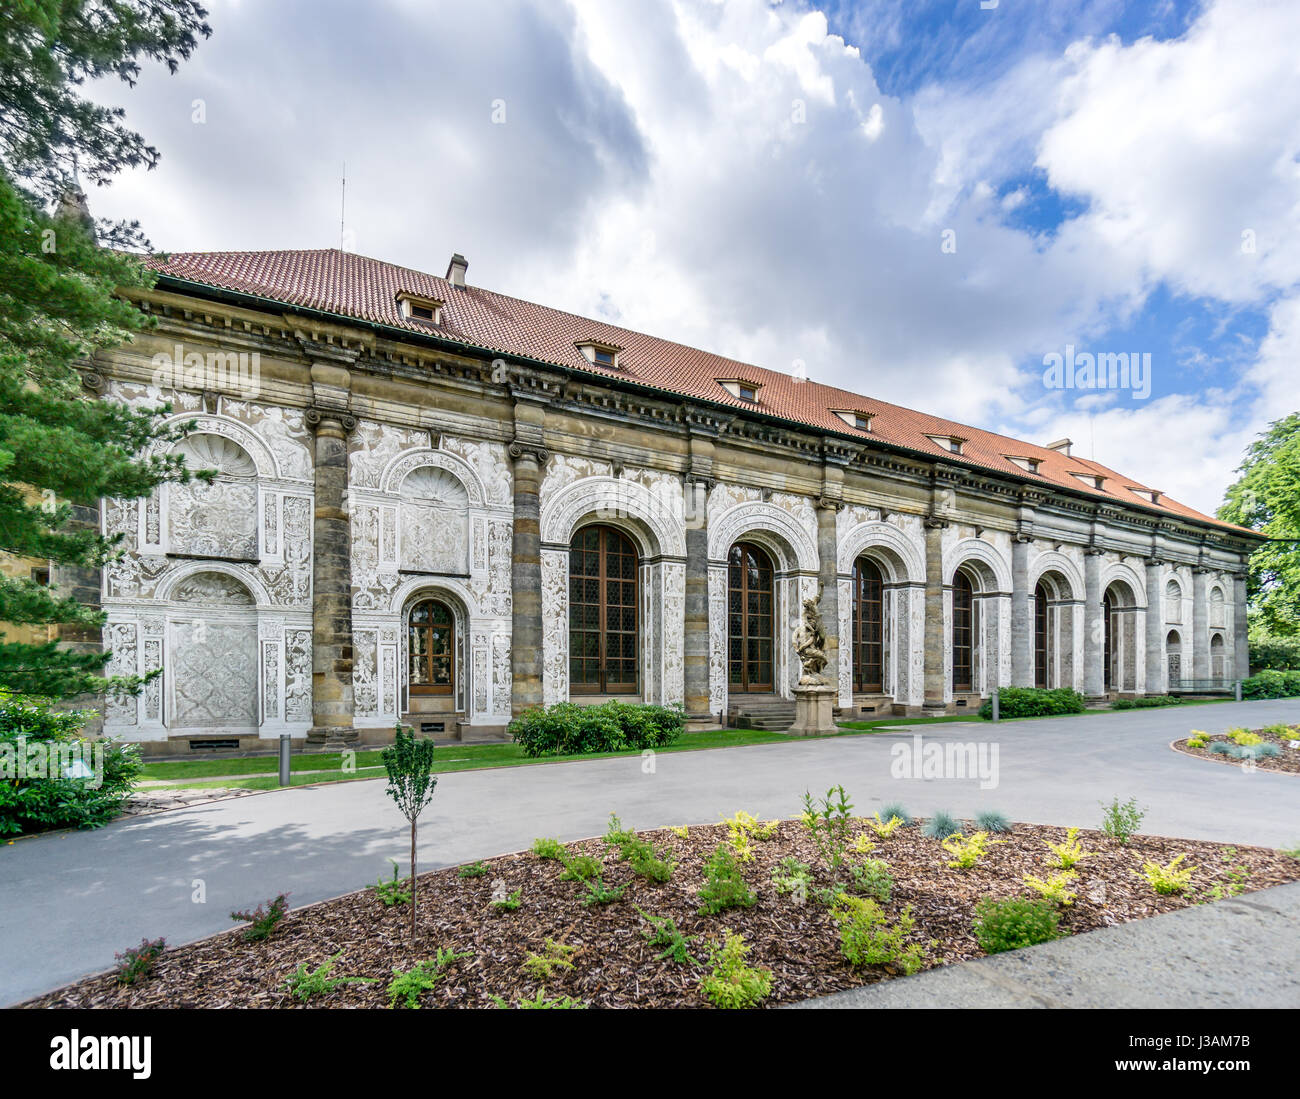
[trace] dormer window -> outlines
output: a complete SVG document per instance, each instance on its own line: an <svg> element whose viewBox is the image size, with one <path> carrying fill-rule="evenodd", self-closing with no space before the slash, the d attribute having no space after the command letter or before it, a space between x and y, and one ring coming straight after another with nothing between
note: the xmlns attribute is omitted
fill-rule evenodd
<svg viewBox="0 0 1300 1099"><path fill-rule="evenodd" d="M622 349L615 345L592 341L584 341L574 344L590 363L610 369L617 369L619 365L619 354Z"/></svg>
<svg viewBox="0 0 1300 1099"><path fill-rule="evenodd" d="M1162 490L1154 490L1132 486L1128 486L1129 491L1153 504L1158 504L1162 494Z"/></svg>
<svg viewBox="0 0 1300 1099"><path fill-rule="evenodd" d="M928 435L927 437L933 442L952 453L960 455L963 451L964 444L966 440L962 438L950 436Z"/></svg>
<svg viewBox="0 0 1300 1099"><path fill-rule="evenodd" d="M759 392L762 388L761 384L744 379L717 379L720 385L735 397L748 402L757 403Z"/></svg>
<svg viewBox="0 0 1300 1099"><path fill-rule="evenodd" d="M1104 489L1106 478L1101 475L1090 473L1071 472L1073 476L1091 488L1102 490Z"/></svg>
<svg viewBox="0 0 1300 1099"><path fill-rule="evenodd" d="M441 310L444 303L440 300L413 294L406 292L399 292L397 298L403 317L409 319L436 325L441 324Z"/></svg>
<svg viewBox="0 0 1300 1099"><path fill-rule="evenodd" d="M1008 455L1007 458L1011 463L1032 474L1038 474L1041 463L1041 459L1019 456L1012 456Z"/></svg>
<svg viewBox="0 0 1300 1099"><path fill-rule="evenodd" d="M871 420L874 414L861 410L832 409L833 412L850 426L862 431L871 431Z"/></svg>

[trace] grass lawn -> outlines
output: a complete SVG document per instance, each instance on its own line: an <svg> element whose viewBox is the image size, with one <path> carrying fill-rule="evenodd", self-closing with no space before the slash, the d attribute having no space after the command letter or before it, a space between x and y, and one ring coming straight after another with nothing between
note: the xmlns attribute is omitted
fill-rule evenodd
<svg viewBox="0 0 1300 1099"><path fill-rule="evenodd" d="M278 759L274 756L255 757L152 762L145 765L141 778L147 789L242 788L256 790L278 789ZM571 754L534 758L526 756L520 746L512 742L440 746L436 769L437 773L592 759L637 754L637 750L592 754ZM296 753L291 760L291 786L378 778L384 775L380 749L355 752L354 770L343 771L343 756L339 753ZM785 733L747 729L726 729L684 734L676 744L658 751L675 752L737 747L791 741ZM892 717L840 723L840 731L829 736L859 735L888 731L892 728L980 721L976 712L938 717ZM1184 702L1183 707L1229 700L1206 700L1202 702ZM1038 718L1008 718L1003 721L1032 721Z"/></svg>

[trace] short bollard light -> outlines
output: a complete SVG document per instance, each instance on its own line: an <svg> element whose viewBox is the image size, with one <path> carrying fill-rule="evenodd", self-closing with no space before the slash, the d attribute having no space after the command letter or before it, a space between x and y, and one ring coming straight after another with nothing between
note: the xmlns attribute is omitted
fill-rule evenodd
<svg viewBox="0 0 1300 1099"><path fill-rule="evenodd" d="M279 786L290 786L291 737L287 734L281 734L279 740Z"/></svg>
<svg viewBox="0 0 1300 1099"><path fill-rule="evenodd" d="M997 722L1000 720L1000 707L999 688L995 687L993 689L991 702L992 708L992 721Z"/></svg>

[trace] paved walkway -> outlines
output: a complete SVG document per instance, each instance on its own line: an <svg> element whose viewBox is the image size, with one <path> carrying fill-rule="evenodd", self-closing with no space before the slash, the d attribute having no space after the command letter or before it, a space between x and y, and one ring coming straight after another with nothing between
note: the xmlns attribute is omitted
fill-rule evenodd
<svg viewBox="0 0 1300 1099"><path fill-rule="evenodd" d="M1097 931L1066 939L810 1000L792 1007L802 1009L1003 1008L1300 1008L1300 881Z"/></svg>
<svg viewBox="0 0 1300 1099"><path fill-rule="evenodd" d="M962 817L993 808L1018 821L1097 827L1101 801L1135 796L1148 808L1144 832L1273 847L1300 842L1300 777L1218 765L1170 751L1167 744L1195 727L1217 732L1231 726L1300 721L1300 701L1277 701L1121 712L1025 722L953 724L919 727L927 742L981 742L998 747L998 786L983 791L977 778L892 778L891 748L911 742L911 735L894 733L659 755L650 773L636 757L444 774L420 827L420 863L426 870L525 848L538 835L566 841L601 834L612 810L633 828L711 822L742 808L764 817L798 815L802 791L843 783L861 814L897 799L919 816L941 808ZM0 1004L16 1002L112 965L114 952L161 934L174 946L230 927L229 913L286 891L296 906L361 888L389 870L389 857L405 863L409 836L379 779L280 791L121 821L98 831L37 836L0 847Z"/></svg>

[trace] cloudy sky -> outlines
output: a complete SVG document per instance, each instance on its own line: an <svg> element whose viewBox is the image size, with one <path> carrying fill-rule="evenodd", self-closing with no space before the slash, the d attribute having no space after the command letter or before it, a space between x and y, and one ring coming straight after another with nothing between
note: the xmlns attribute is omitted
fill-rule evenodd
<svg viewBox="0 0 1300 1099"><path fill-rule="evenodd" d="M1300 7L1292 0L846 0L821 4L756 0L209 0L213 35L174 76L152 69L134 90L115 83L95 88L163 153L157 170L127 175L90 197L96 215L138 217L156 247L168 251L338 247L440 274L454 250L468 256L470 282L1042 443L1069 435L1081 456L1092 456L1205 511L1215 510L1249 441L1271 420L1300 408ZM1078 352L1150 355L1149 386L1099 390L1045 386L1044 357ZM340 237L340 180L346 163L346 225Z"/></svg>

